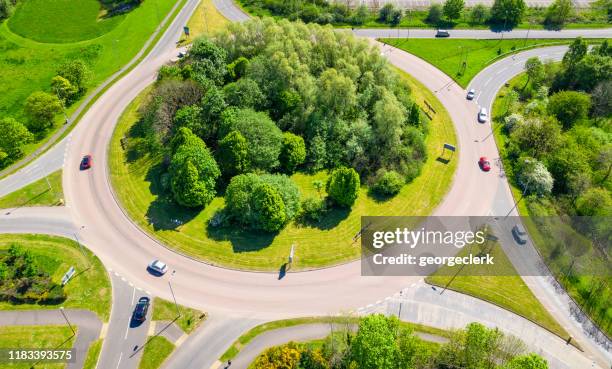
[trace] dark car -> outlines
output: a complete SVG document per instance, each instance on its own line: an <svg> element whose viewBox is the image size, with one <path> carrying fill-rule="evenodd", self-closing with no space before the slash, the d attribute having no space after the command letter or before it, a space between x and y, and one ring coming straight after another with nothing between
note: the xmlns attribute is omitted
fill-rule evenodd
<svg viewBox="0 0 612 369"><path fill-rule="evenodd" d="M85 170L91 168L92 164L92 156L90 155L85 155L82 159L80 166L81 170Z"/></svg>
<svg viewBox="0 0 612 369"><path fill-rule="evenodd" d="M147 319L146 318L146 317L150 303L150 299L147 297L141 297L135 307L132 317L133 321L142 322Z"/></svg>
<svg viewBox="0 0 612 369"><path fill-rule="evenodd" d="M512 234L518 244L522 245L526 244L527 240L527 233L526 231L520 223L517 223L512 229Z"/></svg>
<svg viewBox="0 0 612 369"><path fill-rule="evenodd" d="M446 30L442 30L440 29L436 31L435 37L450 37L450 33Z"/></svg>
<svg viewBox="0 0 612 369"><path fill-rule="evenodd" d="M490 171L491 167L490 163L486 157L481 157L479 160L479 165L482 170L486 172Z"/></svg>

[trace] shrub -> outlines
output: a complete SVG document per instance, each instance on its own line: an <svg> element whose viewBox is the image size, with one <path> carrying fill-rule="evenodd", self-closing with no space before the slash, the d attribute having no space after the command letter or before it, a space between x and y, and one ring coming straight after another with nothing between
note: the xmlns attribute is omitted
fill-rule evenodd
<svg viewBox="0 0 612 369"><path fill-rule="evenodd" d="M426 20L427 22L435 25L440 23L443 14L442 7L440 4L432 4L428 10L428 14Z"/></svg>
<svg viewBox="0 0 612 369"><path fill-rule="evenodd" d="M351 207L358 197L360 186L360 181L358 173L352 168L341 167L332 171L331 175L330 175L326 184L326 190L329 196L334 202L343 207Z"/></svg>
<svg viewBox="0 0 612 369"><path fill-rule="evenodd" d="M378 177L371 189L376 193L383 196L389 196L396 195L400 191L404 184L404 179L400 174L393 170L387 171L383 171L376 177Z"/></svg>
<svg viewBox="0 0 612 369"><path fill-rule="evenodd" d="M302 137L293 134L289 132L285 132L283 135L283 140L280 158L281 165L287 173L293 173L298 166L305 162L306 156L306 149L304 141Z"/></svg>
<svg viewBox="0 0 612 369"><path fill-rule="evenodd" d="M228 178L247 171L249 167L248 146L246 139L237 131L232 131L219 142L218 156L218 160L224 174Z"/></svg>
<svg viewBox="0 0 612 369"><path fill-rule="evenodd" d="M61 111L62 107L60 101L57 96L42 91L38 91L33 93L27 98L25 106L25 112L29 119L28 124L29 129L34 132L41 132L53 126L55 115Z"/></svg>
<svg viewBox="0 0 612 369"><path fill-rule="evenodd" d="M300 217L303 221L312 222L318 222L322 219L326 212L327 208L325 200L320 198L310 197L303 200L301 206L301 210Z"/></svg>

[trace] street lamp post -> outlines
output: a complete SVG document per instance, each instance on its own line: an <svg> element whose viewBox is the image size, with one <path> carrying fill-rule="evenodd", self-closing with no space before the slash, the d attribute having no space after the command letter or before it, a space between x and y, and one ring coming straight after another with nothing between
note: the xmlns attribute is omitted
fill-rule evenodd
<svg viewBox="0 0 612 369"><path fill-rule="evenodd" d="M70 323L64 311L64 306L60 307L60 311L62 315L66 321L71 330L73 334L73 336L77 334L76 333L74 329Z"/></svg>

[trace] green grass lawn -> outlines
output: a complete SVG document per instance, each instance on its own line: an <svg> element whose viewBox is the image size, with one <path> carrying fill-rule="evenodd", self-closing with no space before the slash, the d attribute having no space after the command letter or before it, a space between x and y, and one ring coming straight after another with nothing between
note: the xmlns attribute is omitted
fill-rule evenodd
<svg viewBox="0 0 612 369"><path fill-rule="evenodd" d="M103 342L103 339L98 339L90 344L84 364L82 369L95 369L97 365L102 346Z"/></svg>
<svg viewBox="0 0 612 369"><path fill-rule="evenodd" d="M0 199L0 208L3 209L26 206L51 206L58 205L63 198L62 181L62 171L60 170L51 174L47 177L39 180L1 198Z"/></svg>
<svg viewBox="0 0 612 369"><path fill-rule="evenodd" d="M203 322L205 318L205 314L198 310L186 307L182 305L178 305L181 315L181 317L175 322L185 333L189 334ZM155 298L153 304L153 320L159 321L160 320L173 321L177 316L176 305L172 302L156 297Z"/></svg>
<svg viewBox="0 0 612 369"><path fill-rule="evenodd" d="M138 7L123 16L123 20L112 29L101 36L84 41L70 43L52 44L41 43L21 36L14 32L9 25L13 18L0 24L0 98L0 118L10 116L25 123L23 108L26 99L33 92L39 90L50 91L50 83L59 65L68 60L79 58L85 61L93 72L88 84L89 92L118 70L135 56L176 2L176 0L155 0L145 1ZM34 141L23 148L26 155L42 145L64 122L61 114L56 117L55 127L37 136ZM72 114L82 102L83 98L67 109L67 113ZM44 14L40 14L43 23L48 21ZM39 23L36 19L29 19L32 24ZM86 2L95 2L95 0L86 0Z"/></svg>
<svg viewBox="0 0 612 369"><path fill-rule="evenodd" d="M84 247L85 257L76 242L62 237L39 235L1 234L0 239L0 251L7 249L12 243L16 243L31 251L36 261L57 283L61 283L61 279L65 272L73 265L77 271L72 279L64 288L68 298L60 305L66 308L79 308L91 310L97 314L102 321L108 321L112 297L110 281L107 273L99 259ZM59 305L47 305L25 304L14 305L7 302L0 302L0 310L58 309Z"/></svg>
<svg viewBox="0 0 612 369"><path fill-rule="evenodd" d="M385 43L404 50L421 58L440 69L456 81L461 87L466 87L475 75L495 60L499 55L523 48L549 44L570 43L572 39L531 39L526 41L522 39L509 39L501 40L495 39L481 40L459 39L382 39ZM465 69L462 67L464 60L466 64Z"/></svg>
<svg viewBox="0 0 612 369"><path fill-rule="evenodd" d="M232 359L237 356L240 351L244 347L256 337L261 334L273 330L307 324L324 323L334 323L339 324L343 323L356 324L360 321L358 317L349 317L307 317L279 320L261 324L251 329L239 337L225 352L219 360L223 362ZM414 323L406 322L399 322L402 326L411 328L417 332L425 333L442 337L450 337L450 332L445 330Z"/></svg>
<svg viewBox="0 0 612 369"><path fill-rule="evenodd" d="M168 340L164 337L160 336L156 336L151 339L146 345L139 365L139 369L155 369L160 367L163 363L166 358L171 354L174 349L174 345Z"/></svg>
<svg viewBox="0 0 612 369"><path fill-rule="evenodd" d="M74 334L68 326L0 326L0 348L71 348L75 339L70 337ZM5 369L30 369L33 362L14 364L0 363L0 368ZM43 363L36 368L55 369L65 368L66 363Z"/></svg>
<svg viewBox="0 0 612 369"><path fill-rule="evenodd" d="M425 98L438 113L431 122L430 133L427 138L428 158L421 175L411 183L405 186L397 196L387 201L381 202L369 196L366 188L362 188L358 199L350 212L338 210L332 212L316 226L306 226L292 223L275 236L232 229L208 229L208 222L217 210L224 206L222 197L215 198L210 205L200 212L188 211L174 204L168 196L159 193L160 158L145 156L128 163L120 143L121 138L127 135L131 126L138 120L138 108L145 95L141 95L126 109L115 130L110 146L109 162L110 174L114 189L124 208L136 224L175 250L217 265L243 269L277 271L286 261L292 244L296 244L296 254L292 268L296 271L337 264L358 258L360 254L359 242L353 243L352 239L361 228L361 215L428 215L439 204L450 186L457 161L446 164L436 160L444 142L456 143L454 128L449 116L440 103L429 91L407 75L402 76L410 82L415 100L423 106ZM296 173L292 178L300 188L303 197L319 196L312 181L319 180L325 181L328 174L324 171L314 174Z"/></svg>
<svg viewBox="0 0 612 369"><path fill-rule="evenodd" d="M36 41L48 43L66 43L92 39L107 33L119 24L126 18L125 14L105 18L98 0L29 0L19 4L14 14L8 22L12 31L19 35Z"/></svg>
<svg viewBox="0 0 612 369"><path fill-rule="evenodd" d="M432 284L476 297L490 302L524 317L542 326L563 338L567 340L568 334L547 311L534 295L516 271L498 243L489 241L483 245L474 245L472 249L465 247L459 252L457 256L474 255L485 252L493 256L496 265L467 265L463 268L457 267L443 267L425 279L426 282Z"/></svg>

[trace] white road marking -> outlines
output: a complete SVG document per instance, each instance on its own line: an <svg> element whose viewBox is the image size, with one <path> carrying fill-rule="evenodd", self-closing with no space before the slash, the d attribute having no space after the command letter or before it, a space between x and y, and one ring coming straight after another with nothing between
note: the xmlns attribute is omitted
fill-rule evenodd
<svg viewBox="0 0 612 369"><path fill-rule="evenodd" d="M502 69L495 74L498 75L504 72L505 70L506 72L506 68Z"/></svg>
<svg viewBox="0 0 612 369"><path fill-rule="evenodd" d="M493 78L491 77L484 83L483 87L486 87L491 80Z"/></svg>
<svg viewBox="0 0 612 369"><path fill-rule="evenodd" d="M121 361L122 357L122 353L121 351L119 358L116 368L119 368Z"/></svg>

